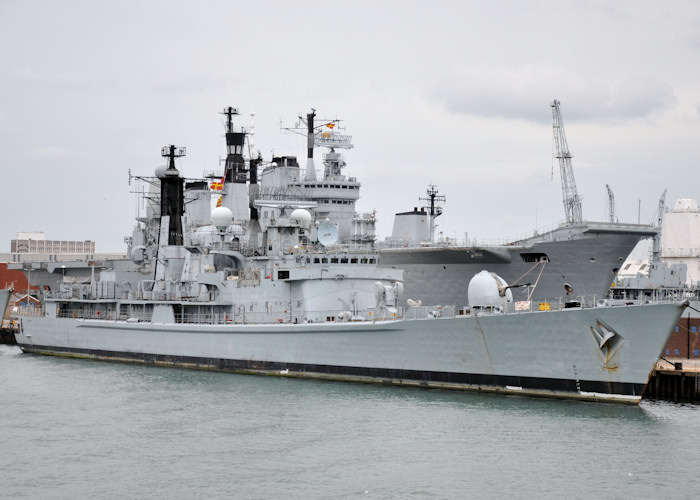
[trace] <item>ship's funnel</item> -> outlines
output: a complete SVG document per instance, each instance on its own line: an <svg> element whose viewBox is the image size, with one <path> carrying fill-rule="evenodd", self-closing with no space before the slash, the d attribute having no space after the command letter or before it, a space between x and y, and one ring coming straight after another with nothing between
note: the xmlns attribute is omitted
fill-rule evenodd
<svg viewBox="0 0 700 500"><path fill-rule="evenodd" d="M305 178L306 181L315 181L317 180L316 171L313 158L311 157L307 159L307 162Z"/></svg>
<svg viewBox="0 0 700 500"><path fill-rule="evenodd" d="M175 158L185 156L187 150L183 147L179 148L173 145L169 145L162 148L162 156L169 159L168 168L164 171L158 171L157 174L160 178L160 184L161 188L160 197L161 218L168 217L168 245L183 245L182 215L184 214L184 180L180 175L179 171L175 168Z"/></svg>

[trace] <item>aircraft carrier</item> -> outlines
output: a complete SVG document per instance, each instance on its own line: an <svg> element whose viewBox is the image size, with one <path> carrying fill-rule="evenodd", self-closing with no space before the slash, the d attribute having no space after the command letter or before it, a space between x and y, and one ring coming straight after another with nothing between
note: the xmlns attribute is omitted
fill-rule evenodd
<svg viewBox="0 0 700 500"><path fill-rule="evenodd" d="M396 214L392 234L383 244L380 251L382 265L404 269L404 283L407 301L417 303L463 305L469 280L475 273L487 268L505 279L513 291L516 300L525 301L573 303L580 301L585 296L606 297L623 262L641 239L655 238L659 230L656 226L613 222L591 222L583 220L581 200L578 194L560 108L560 101L554 100L551 104L553 120L554 156L559 162L566 221L551 230L533 233L530 237L509 241L499 245L458 245L445 241L435 243L435 219L442 214L441 204L445 199L432 184L427 189L426 206L411 211Z"/></svg>

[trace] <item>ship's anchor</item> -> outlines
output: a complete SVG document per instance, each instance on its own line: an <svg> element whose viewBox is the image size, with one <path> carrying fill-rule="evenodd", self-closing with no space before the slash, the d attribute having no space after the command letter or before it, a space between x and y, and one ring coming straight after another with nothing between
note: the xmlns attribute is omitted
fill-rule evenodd
<svg viewBox="0 0 700 500"><path fill-rule="evenodd" d="M597 318L596 322L598 326L592 326L591 330L601 350L614 338L618 335L611 327L601 320Z"/></svg>

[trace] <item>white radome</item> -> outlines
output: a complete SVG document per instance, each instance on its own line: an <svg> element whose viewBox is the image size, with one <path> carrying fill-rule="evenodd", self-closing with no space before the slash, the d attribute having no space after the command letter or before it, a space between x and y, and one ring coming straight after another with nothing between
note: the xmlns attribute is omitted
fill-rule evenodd
<svg viewBox="0 0 700 500"><path fill-rule="evenodd" d="M293 210L290 216L290 221L293 223L297 223L301 228L308 229L311 223L312 216L308 210L300 208Z"/></svg>
<svg viewBox="0 0 700 500"><path fill-rule="evenodd" d="M167 165L157 165L155 169L155 176L159 179L163 179L166 175L165 173L167 169Z"/></svg>
<svg viewBox="0 0 700 500"><path fill-rule="evenodd" d="M211 218L212 224L220 230L227 228L233 221L233 216L232 212L229 208L225 207L216 207L213 211L212 209Z"/></svg>

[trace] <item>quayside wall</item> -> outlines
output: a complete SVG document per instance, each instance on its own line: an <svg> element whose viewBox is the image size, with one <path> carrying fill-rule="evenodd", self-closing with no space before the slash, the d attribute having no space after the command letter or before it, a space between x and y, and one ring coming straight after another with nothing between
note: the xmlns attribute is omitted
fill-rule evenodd
<svg viewBox="0 0 700 500"><path fill-rule="evenodd" d="M700 403L700 360L692 360L677 358L662 358L657 364L643 395L643 399L654 400L660 400L676 402L685 402Z"/></svg>

